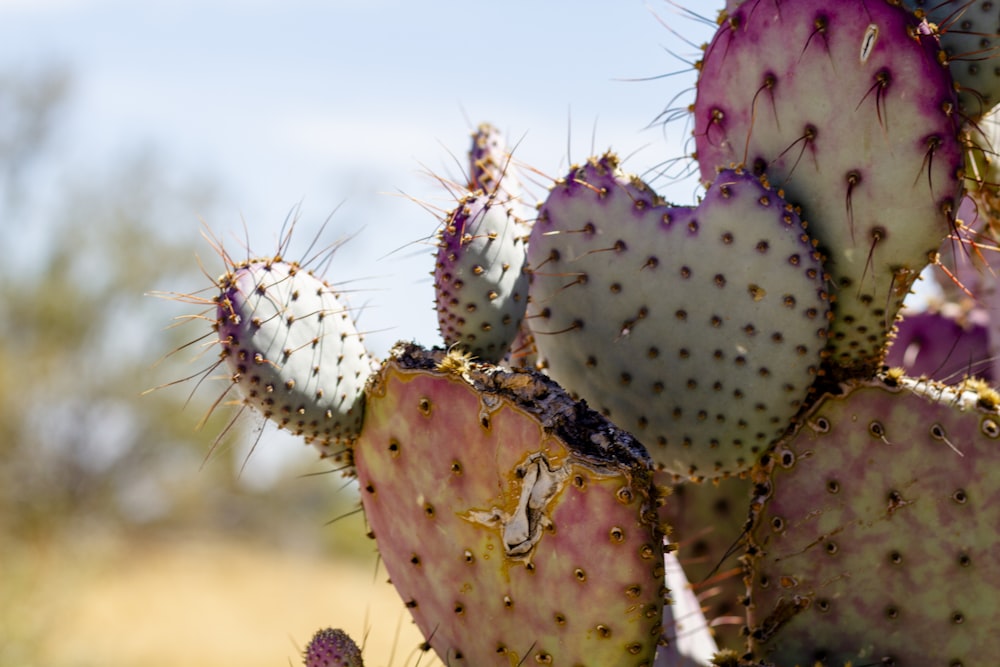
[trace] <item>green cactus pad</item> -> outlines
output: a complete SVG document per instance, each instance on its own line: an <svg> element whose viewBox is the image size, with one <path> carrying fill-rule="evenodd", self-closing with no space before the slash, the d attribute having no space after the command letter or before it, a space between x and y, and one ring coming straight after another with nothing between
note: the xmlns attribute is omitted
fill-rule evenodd
<svg viewBox="0 0 1000 667"><path fill-rule="evenodd" d="M434 273L436 302L440 330L446 345L455 345L484 361L495 363L502 359L518 335L527 304L528 279L524 271L526 253L521 225L508 202L494 196L477 192L464 198L446 220L438 236L439 245Z"/></svg>
<svg viewBox="0 0 1000 667"><path fill-rule="evenodd" d="M745 560L748 568L750 641L754 653L779 665L824 664L966 667L987 667L997 664L1000 647L996 626L1000 613L1000 504L996 495L1000 482L1000 394L975 380L958 389L899 378L844 385L843 394L826 397L811 411L796 438L777 447L752 473L755 484L754 523Z"/></svg>
<svg viewBox="0 0 1000 667"><path fill-rule="evenodd" d="M388 573L428 642L446 665L636 665L652 665L665 595L662 538L655 510L656 494L648 458L635 440L569 397L547 378L527 371L505 371L469 362L467 357L400 344L369 386L365 427L353 451L363 505Z"/></svg>
<svg viewBox="0 0 1000 667"><path fill-rule="evenodd" d="M220 291L217 301L217 330L222 349L222 356L232 371L231 379L247 403L283 428L303 437L327 456L338 457L361 430L364 386L373 369L373 363L355 326L352 315L342 296L316 276L296 264L275 259L259 259L238 264L218 280Z"/></svg>
<svg viewBox="0 0 1000 667"><path fill-rule="evenodd" d="M527 319L546 370L556 381L641 440L659 465L682 477L716 478L748 469L760 453L781 436L806 399L819 365L829 320L822 265L795 211L755 176L735 171L721 173L698 208L666 206L644 183L619 171L617 158L609 154L576 168L555 186L540 211L529 241L528 262L531 279Z"/></svg>
<svg viewBox="0 0 1000 667"><path fill-rule="evenodd" d="M961 122L953 81L935 36L907 10L887 0L797 0L759 0L740 4L720 26L701 63L694 113L696 153L703 179L712 180L718 169L740 164L755 173L764 174L801 209L825 257L825 269L832 275L833 321L828 342L830 371L838 378L869 377L880 366L898 310L920 272L935 257L941 240L951 232L961 193L963 156L959 132Z"/></svg>
<svg viewBox="0 0 1000 667"><path fill-rule="evenodd" d="M494 195L502 201L517 201L521 195L521 185L511 163L511 157L501 133L496 127L488 123L481 123L472 136L472 143L468 156L469 176L468 191L473 192L478 191Z"/></svg>

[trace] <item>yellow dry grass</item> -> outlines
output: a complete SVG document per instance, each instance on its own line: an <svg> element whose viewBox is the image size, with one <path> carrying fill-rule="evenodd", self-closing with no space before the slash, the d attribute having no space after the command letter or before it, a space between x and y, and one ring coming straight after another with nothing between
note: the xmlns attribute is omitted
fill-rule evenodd
<svg viewBox="0 0 1000 667"><path fill-rule="evenodd" d="M367 667L401 667L417 663L415 648L422 640L397 595L387 583L384 568L375 573L375 561L363 563L199 537L142 543L102 543L92 540L85 543L5 548L0 539L0 628L0 664L13 666L80 667L100 665L104 667L191 667L279 667L302 664L299 651L319 627L341 627L362 642ZM441 664L430 655L421 655L420 666Z"/></svg>

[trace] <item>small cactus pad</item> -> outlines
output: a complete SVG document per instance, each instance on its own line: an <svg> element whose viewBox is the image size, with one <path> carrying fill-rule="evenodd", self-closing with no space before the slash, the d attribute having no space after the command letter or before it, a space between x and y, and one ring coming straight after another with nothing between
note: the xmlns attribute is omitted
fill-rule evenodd
<svg viewBox="0 0 1000 667"><path fill-rule="evenodd" d="M986 114L1000 102L1000 13L1000 4L991 0L905 0L904 5L912 10L923 10L928 21L935 24L942 47L947 55L950 70L959 88L960 109L963 115L974 122Z"/></svg>
<svg viewBox="0 0 1000 667"><path fill-rule="evenodd" d="M470 362L467 357L400 344L369 386L365 426L354 451L363 506L388 573L428 642L446 665L507 666L516 665L651 665L661 630L661 617L665 594L662 537L656 514L656 496L648 457L634 439L565 394L549 379L530 371L509 371Z"/></svg>
<svg viewBox="0 0 1000 667"><path fill-rule="evenodd" d="M527 303L528 281L524 269L526 251L521 227L507 201L478 192L464 198L446 219L440 234L434 275L439 328L447 346L455 345L484 361L496 363L502 359L518 335Z"/></svg>
<svg viewBox="0 0 1000 667"><path fill-rule="evenodd" d="M788 444L780 444L752 472L756 496L752 503L754 520L745 561L748 568L750 641L753 652L780 665L844 664L907 667L992 667L1000 654L1000 635L995 631L1000 612L1000 501L1000 395L978 380L956 388L911 380L891 374L884 379L843 385L843 394L824 397L808 415L800 432Z"/></svg>
<svg viewBox="0 0 1000 667"><path fill-rule="evenodd" d="M824 268L831 275L834 319L828 340L829 364L834 377L869 377L880 365L896 315L911 286L950 231L961 192L962 151L955 89L935 36L907 10L886 0L796 0L755 0L742 3L724 20L704 55L694 108L696 152L703 178L711 181L718 169L740 163L753 173L764 174L799 207L824 255Z"/></svg>
<svg viewBox="0 0 1000 667"><path fill-rule="evenodd" d="M528 261L531 280L527 319L546 370L555 380L641 440L657 463L676 475L715 478L745 470L784 431L805 400L818 368L828 325L828 306L821 263L796 212L754 175L733 171L721 172L698 208L673 207L663 203L644 183L619 171L616 157L608 153L577 168L556 184L542 207L529 240Z"/></svg>
<svg viewBox="0 0 1000 667"><path fill-rule="evenodd" d="M341 630L328 628L316 632L304 652L304 667L364 667L360 649L351 637Z"/></svg>
<svg viewBox="0 0 1000 667"><path fill-rule="evenodd" d="M521 185L514 171L505 142L499 130L489 123L481 123L472 136L472 145L469 152L469 181L467 189L471 192L479 191L496 196L502 201L519 200L521 193Z"/></svg>
<svg viewBox="0 0 1000 667"><path fill-rule="evenodd" d="M231 379L248 404L279 425L317 447L325 455L337 457L361 429L364 385L373 369L371 360L355 327L351 312L340 295L316 276L296 264L274 259L260 259L239 264L219 279L220 291L217 300L217 329L223 357L232 371Z"/></svg>

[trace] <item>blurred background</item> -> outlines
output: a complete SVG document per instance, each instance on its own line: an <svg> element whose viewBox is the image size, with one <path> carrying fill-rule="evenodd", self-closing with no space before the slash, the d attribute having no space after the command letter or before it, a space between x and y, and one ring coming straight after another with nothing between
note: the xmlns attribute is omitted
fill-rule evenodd
<svg viewBox="0 0 1000 667"><path fill-rule="evenodd" d="M419 639L379 567L351 484L302 443L247 417L226 431L232 413L224 406L198 428L226 380L176 382L211 365L213 350L198 340L210 331L195 305L169 295L206 294L223 264L202 233L216 237L236 256L274 253L285 219L298 219L290 255L351 237L335 256L325 278L350 290L370 346L379 357L399 338L436 345L430 237L454 197L437 178L460 180L470 133L483 120L502 128L520 161L537 169L529 198L543 199L547 184L570 164L612 147L670 200L693 204L698 183L684 175L689 127L682 118L664 126L661 112L693 101L693 61L713 26L664 0L475 3L374 0L148 0L0 0L0 514L0 666L300 665L299 650L319 626L341 626L364 642L369 666L436 664L415 650ZM686 3L709 16L718 8Z"/></svg>

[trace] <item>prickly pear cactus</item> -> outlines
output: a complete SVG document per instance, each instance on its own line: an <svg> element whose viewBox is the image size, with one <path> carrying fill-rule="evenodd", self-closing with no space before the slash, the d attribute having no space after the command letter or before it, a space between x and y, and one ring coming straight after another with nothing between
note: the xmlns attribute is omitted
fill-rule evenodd
<svg viewBox="0 0 1000 667"><path fill-rule="evenodd" d="M354 640L342 630L327 628L317 632L310 641L304 653L304 661L305 667L364 667L361 652Z"/></svg>
<svg viewBox="0 0 1000 667"><path fill-rule="evenodd" d="M941 240L951 231L961 192L962 147L959 137L960 120L953 82L936 38L913 14L887 0L798 1L758 0L742 3L730 13L704 54L694 109L696 151L703 179L713 180L717 169L739 163L755 173L764 174L801 209L825 257L824 269L831 274L834 320L826 351L833 376L869 376L879 368L897 312L921 270L934 258Z"/></svg>
<svg viewBox="0 0 1000 667"><path fill-rule="evenodd" d="M738 171L721 172L698 208L668 206L644 183L621 172L616 156L607 154L578 167L556 185L542 207L529 240L530 302L527 318L549 375L641 440L659 465L681 477L718 477L743 471L784 431L805 400L820 365L820 353L826 341L828 305L822 266L795 210L757 177Z"/></svg>
<svg viewBox="0 0 1000 667"><path fill-rule="evenodd" d="M316 446L324 456L339 456L361 430L364 386L374 366L354 323L351 309L333 288L297 264L272 257L237 263L218 280L219 292L216 302L217 321L215 325L222 350L221 356L230 369L232 385L239 391L243 401L274 422Z"/></svg>
<svg viewBox="0 0 1000 667"><path fill-rule="evenodd" d="M369 387L365 427L353 451L364 510L389 575L431 647L447 665L652 665L665 595L662 538L655 507L657 498L648 457L633 438L569 398L554 383L539 375L474 364L460 354L425 351L413 345L399 345Z"/></svg>
<svg viewBox="0 0 1000 667"><path fill-rule="evenodd" d="M826 397L812 410L798 436L766 457L752 473L756 489L754 524L747 553L750 641L753 652L780 665L822 664L937 665L972 667L994 665L1000 648L995 630L1000 613L1000 565L995 556L1000 547L1000 506L996 498L1000 472L1000 394L977 381L955 388L893 376L843 386L841 394Z"/></svg>
<svg viewBox="0 0 1000 667"><path fill-rule="evenodd" d="M999 394L983 381L965 377L999 358L998 293L990 261L1000 229L996 118L985 115L998 99L996 53L1000 5L982 0L727 0L715 36L704 52L693 110L696 159L706 190L697 208L669 205L641 180L625 174L613 152L592 159L555 183L530 225L509 151L493 125L476 129L457 208L442 222L434 272L440 328L450 352L401 342L377 371L342 297L321 279L279 256L228 264L212 305L222 358L244 403L333 456L346 456L382 561L431 649L449 666L594 665L689 667L711 663L721 667L995 666L1000 612ZM898 323L903 300L930 261L955 281L939 310ZM358 648L334 631L319 632L304 655L307 665L361 665ZM884 369L885 360L956 383L954 387ZM712 637L700 612L712 606L720 630ZM733 591L733 554L740 550L741 587ZM667 581L676 581L677 607L667 605ZM672 523L677 558L663 544ZM966 185L969 211L955 216ZM656 480L676 485L670 498ZM746 625L733 633L741 607Z"/></svg>

